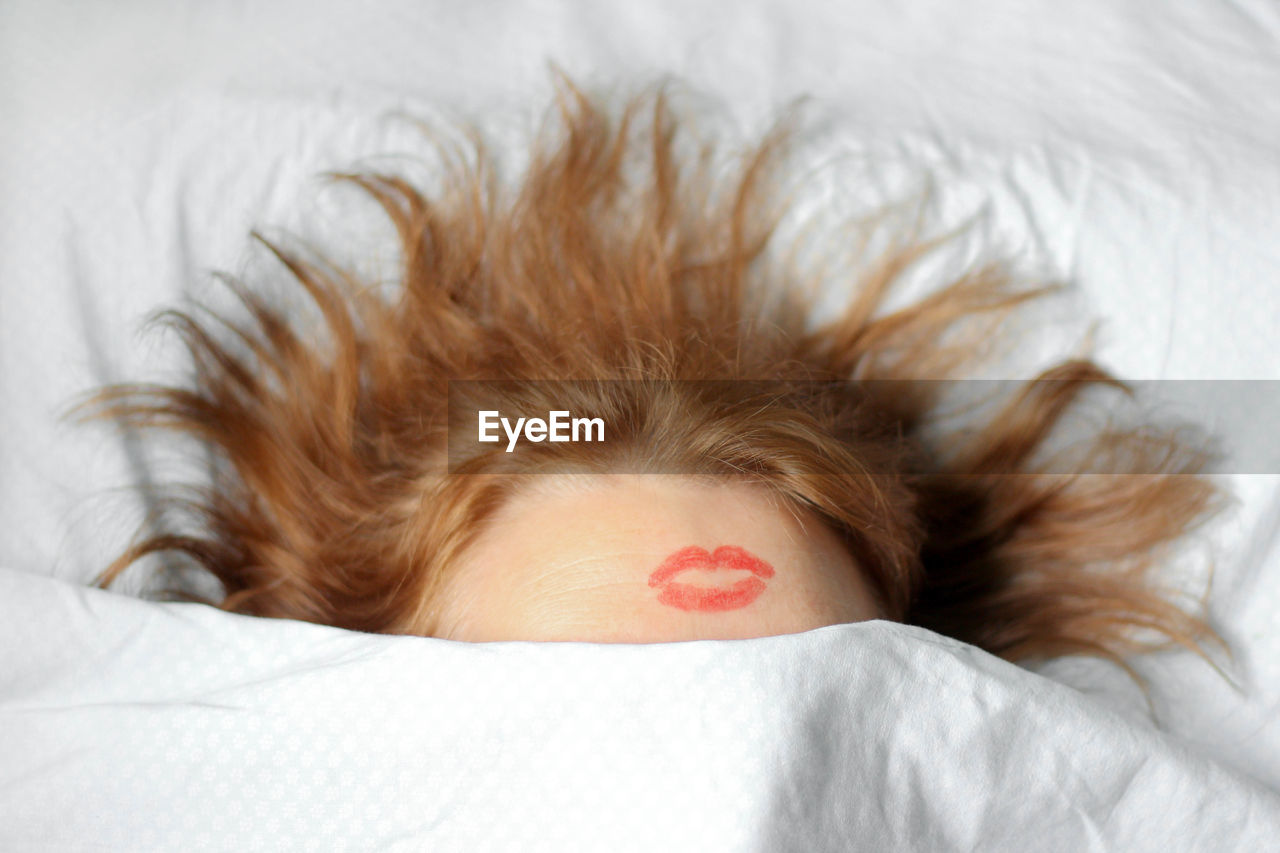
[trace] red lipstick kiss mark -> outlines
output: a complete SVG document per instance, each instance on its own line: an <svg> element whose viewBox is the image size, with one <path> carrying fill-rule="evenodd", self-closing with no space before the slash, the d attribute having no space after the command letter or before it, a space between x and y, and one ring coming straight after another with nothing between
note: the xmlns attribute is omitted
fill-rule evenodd
<svg viewBox="0 0 1280 853"><path fill-rule="evenodd" d="M742 608L750 604L763 593L766 587L765 579L773 577L775 572L771 566L745 549L737 546L723 545L710 553L702 547L690 546L673 553L649 577L649 586L660 589L658 602L684 610L724 611ZM739 580L731 588L710 588L672 582L674 577L683 571L696 569L705 571L728 570L747 570L753 575Z"/></svg>

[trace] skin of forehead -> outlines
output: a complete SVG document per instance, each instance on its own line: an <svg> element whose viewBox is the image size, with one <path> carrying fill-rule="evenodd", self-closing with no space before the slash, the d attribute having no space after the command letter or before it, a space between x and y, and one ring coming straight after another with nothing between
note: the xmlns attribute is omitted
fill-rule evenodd
<svg viewBox="0 0 1280 853"><path fill-rule="evenodd" d="M702 639L735 639L791 633L879 617L871 594L847 550L819 518L749 483L665 475L579 475L548 477L511 499L492 519L454 568L440 595L438 636L469 641L669 642ZM744 607L715 612L685 610L662 603L662 590L649 585L649 576L673 554L693 546L712 553L723 546L745 550L775 571L761 594ZM723 589L750 576L747 571L727 569L719 571L689 570L673 581Z"/></svg>

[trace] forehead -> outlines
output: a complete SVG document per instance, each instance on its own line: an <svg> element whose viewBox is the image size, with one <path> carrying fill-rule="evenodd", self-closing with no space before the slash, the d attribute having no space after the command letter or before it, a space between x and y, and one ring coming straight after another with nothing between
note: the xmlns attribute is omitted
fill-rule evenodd
<svg viewBox="0 0 1280 853"><path fill-rule="evenodd" d="M583 475L571 480L550 478L518 493L498 511L450 573L440 599L441 634L462 639L521 639L632 642L758 636L795 631L874 616L853 561L836 538L816 517L761 488L744 482L657 475Z"/></svg>

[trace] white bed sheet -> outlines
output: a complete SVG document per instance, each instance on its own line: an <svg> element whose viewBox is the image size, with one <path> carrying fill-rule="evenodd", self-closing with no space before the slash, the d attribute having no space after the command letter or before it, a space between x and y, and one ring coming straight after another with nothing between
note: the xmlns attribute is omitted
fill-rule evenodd
<svg viewBox="0 0 1280 853"><path fill-rule="evenodd" d="M119 691L109 659L85 671L94 633L129 635L119 619L157 620L143 652L177 625L204 625L210 638L272 636L310 666L322 663L287 628L85 594L92 611L65 610L70 593L39 575L83 583L122 547L145 508L120 486L160 477L165 463L152 446L57 422L70 398L102 381L176 377L172 342L138 334L144 316L186 294L208 295L208 270L249 268L247 230L263 224L330 231L365 227L348 198L319 189L316 173L410 146L407 128L383 117L393 109L482 119L502 142L517 144L547 98L549 59L588 84L626 88L672 73L727 104L721 119L748 134L793 97L809 93L827 125L811 165L874 151L885 164L928 164L942 179L944 208L989 200L992 234L1078 285L1076 308L1103 319L1098 356L1124 378L1280 379L1280 157L1280 12L1270 3L1185 2L1155 10L1148 2L713 2L367 3L67 3L12 0L0 12L0 564L33 578L7 578L3 607L20 615L48 605L50 618L26 624L21 647L6 637L3 672L36 678L0 692L0 708L27 731L101 740L101 751L51 753L27 775L0 769L5 803L26 815L26 787L54 791L77 772L105 784L99 760L149 726L148 705L121 704L107 716L53 711L91 690ZM1161 722L1194 756L1141 729L1142 697L1105 665L1063 660L1042 670L1099 700L1042 702L1035 726L1053 760L1069 760L1094 712L1101 745L1133 738L1163 767L1186 769L1189 791L1224 773L1242 791L1240 803L1272 803L1233 772L1280 789L1280 478L1241 472L1228 478L1239 506L1203 537L1216 560L1214 614L1238 652L1235 693L1189 655L1163 655L1136 662L1151 677ZM678 660L693 647L604 650L503 646L483 652L326 632L339 662L350 648L372 649L373 659L495 659L495 678L513 661L537 661L549 679L577 655L628 655L641 668ZM856 806L892 811L947 784L970 794L973 813L1002 808L1006 789L973 787L965 773L974 754L933 744L940 779L869 790ZM890 679L900 695L926 698L932 670L917 663L921 634L879 627L746 646L804 656L814 643L875 635L875 648L906 662ZM966 683L1054 686L956 652L947 662ZM840 699L843 670L821 670L820 694L836 704L809 719L820 727L871 711ZM925 701L908 719L881 717L872 739L892 745L947 709ZM205 750L187 693L172 724ZM814 204L859 202L861 189L828 182ZM943 798L940 822L973 820L957 798ZM1026 783L1065 785L1060 776L1026 764ZM35 688L50 711L32 718L19 699ZM17 821L1 831L34 844L36 825ZM247 705L290 694L290 680L247 699ZM761 652L762 684L786 666ZM527 737L514 760L535 772ZM74 681L86 671L102 673L103 683ZM1103 704L1133 722L1117 728ZM1250 806L1265 826L1273 806Z"/></svg>
<svg viewBox="0 0 1280 853"><path fill-rule="evenodd" d="M232 616L198 605L156 605L17 572L0 572L0 642L25 651L0 677L4 795L0 802L0 835L6 849L315 850L911 850L1262 849L1280 834L1280 796L1150 728L1107 711L1081 694L956 642L892 623L870 622L758 640L644 646L516 643L482 644L364 635L301 623Z"/></svg>

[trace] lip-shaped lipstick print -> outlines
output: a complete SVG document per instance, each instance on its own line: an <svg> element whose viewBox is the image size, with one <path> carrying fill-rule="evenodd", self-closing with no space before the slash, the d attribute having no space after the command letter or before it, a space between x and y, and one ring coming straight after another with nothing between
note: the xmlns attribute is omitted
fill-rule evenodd
<svg viewBox="0 0 1280 853"><path fill-rule="evenodd" d="M710 552L698 546L689 546L670 555L649 577L649 586L660 589L658 602L684 610L725 611L745 607L758 598L766 588L765 580L774 576L775 572L772 566L739 546L723 545ZM674 582L675 576L689 570L715 571L720 570L745 570L751 572L751 576L743 578L727 588L709 588Z"/></svg>

